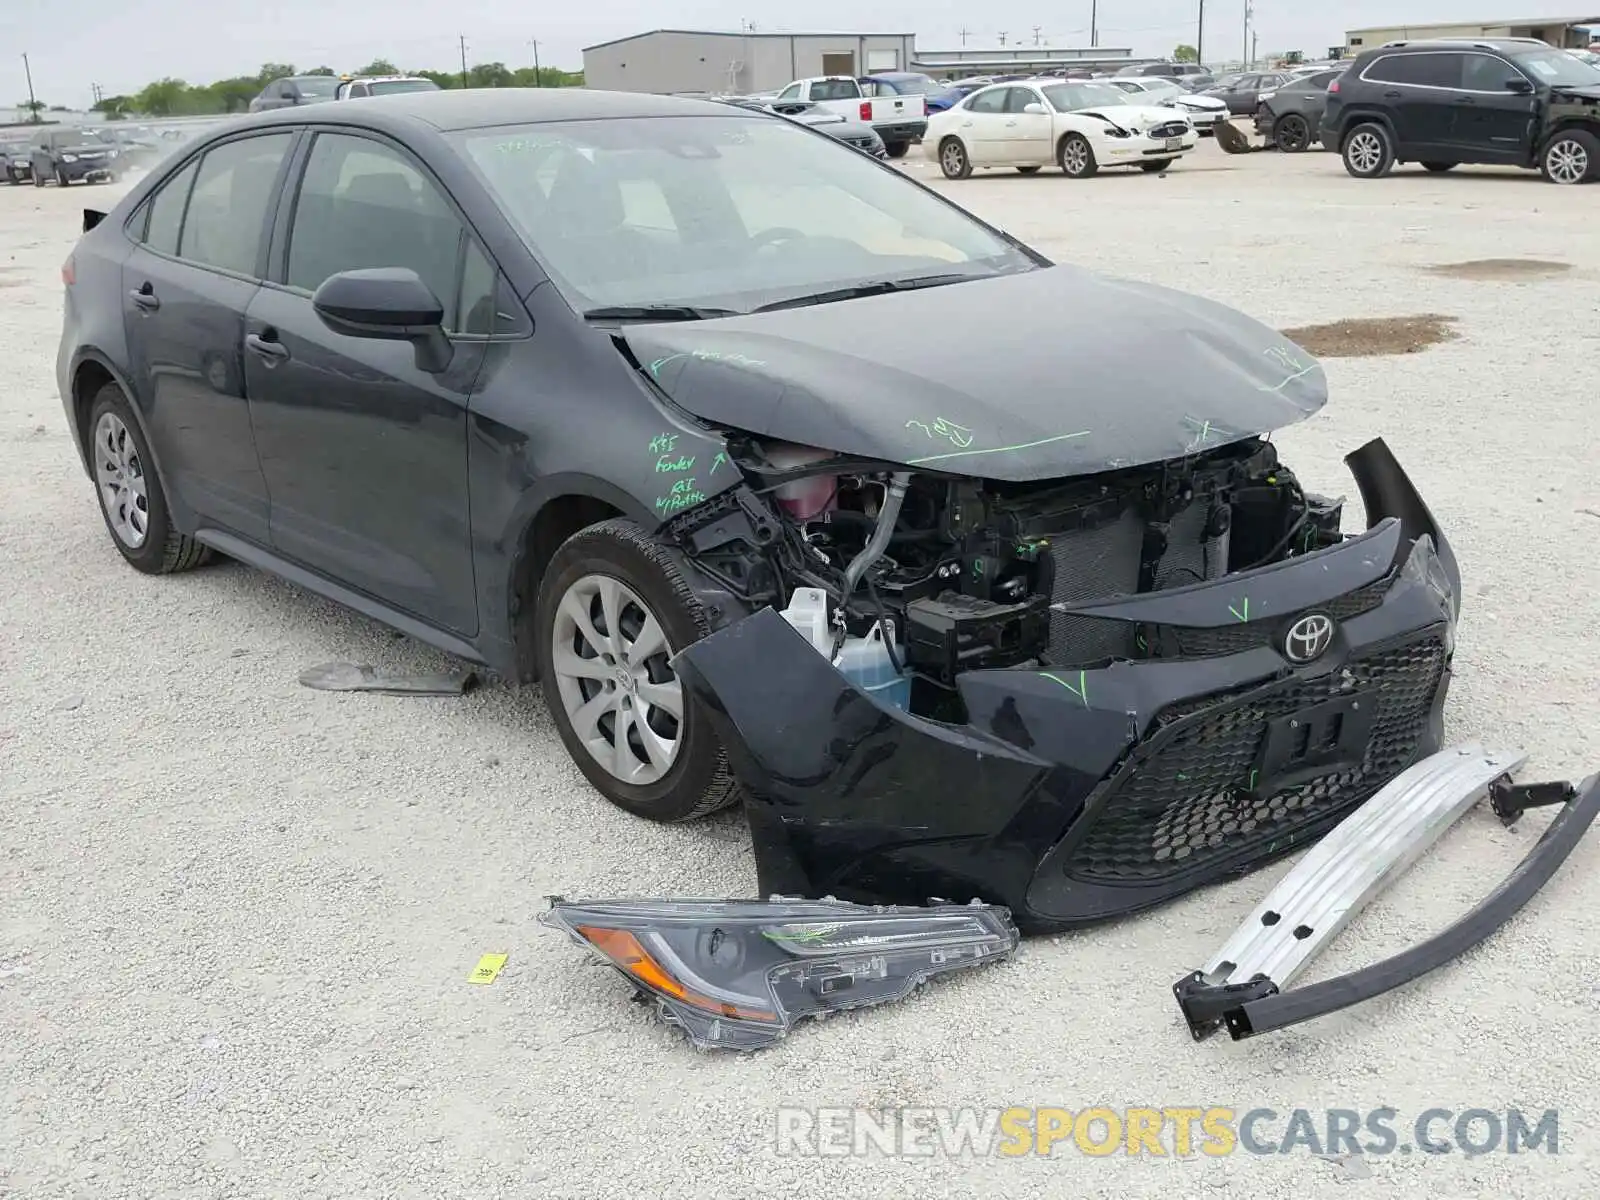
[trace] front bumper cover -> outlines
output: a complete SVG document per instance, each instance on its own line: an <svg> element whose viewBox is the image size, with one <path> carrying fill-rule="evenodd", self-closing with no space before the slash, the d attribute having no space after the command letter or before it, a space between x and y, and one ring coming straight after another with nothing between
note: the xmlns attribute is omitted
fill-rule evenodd
<svg viewBox="0 0 1600 1200"><path fill-rule="evenodd" d="M761 892L900 904L975 899L1008 906L1024 933L1086 925L1157 905L1205 884L1252 870L1318 839L1412 762L1439 749L1461 581L1454 554L1413 486L1380 439L1347 457L1369 519L1369 531L1319 554L1194 586L1118 598L1073 609L1082 619L1134 622L1157 636L1174 631L1205 642L1211 656L1123 661L1084 671L1017 669L968 672L957 681L969 720L945 725L881 706L843 677L773 610L764 610L680 652L674 664L714 723L744 788ZM1310 610L1342 616L1332 648L1308 666L1294 667L1282 653L1283 631ZM1310 758L1282 744L1291 724L1303 720L1343 732ZM1372 602L1348 616L1339 606L1360 595Z"/></svg>

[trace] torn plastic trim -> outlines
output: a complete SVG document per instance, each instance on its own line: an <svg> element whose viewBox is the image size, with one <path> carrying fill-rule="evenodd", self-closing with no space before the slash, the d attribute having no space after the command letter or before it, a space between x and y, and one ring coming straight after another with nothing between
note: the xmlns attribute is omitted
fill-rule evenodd
<svg viewBox="0 0 1600 1200"><path fill-rule="evenodd" d="M1345 461L1357 485L1370 527L1375 527L1388 517L1399 518L1408 540L1415 541L1425 535L1430 538L1449 585L1453 615L1459 619L1462 585L1462 578L1458 562L1448 541L1421 495L1382 438L1375 438L1347 455Z"/></svg>
<svg viewBox="0 0 1600 1200"><path fill-rule="evenodd" d="M770 900L674 900L636 899L569 902L555 896L538 922L562 931L622 974L668 1023L679 1027L702 1049L755 1050L778 1041L804 1019L901 1000L933 977L997 961L1014 953L1021 937L1006 908L975 902L964 906L934 901L927 906L865 906L831 899L809 900L774 895Z"/></svg>
<svg viewBox="0 0 1600 1200"><path fill-rule="evenodd" d="M1287 988L1307 965L1375 897L1382 892L1499 780L1524 763L1525 753L1487 752L1481 745L1469 744L1439 752L1411 765L1329 833L1272 890L1205 966L1174 987L1196 1041L1214 1032L1222 1020L1215 1001L1230 997L1229 984L1270 982L1278 991Z"/></svg>
<svg viewBox="0 0 1600 1200"><path fill-rule="evenodd" d="M1509 922L1558 871L1600 814L1600 773L1577 784L1531 784L1498 789L1497 810L1517 811L1546 804L1549 792L1568 797L1533 848L1495 890L1469 912L1432 937L1384 961L1329 980L1283 993L1270 979L1251 980L1214 989L1209 997L1196 993L1192 985L1198 972L1174 986L1183 1005L1185 984L1190 984L1185 1012L1194 1031L1198 1004L1207 1003L1235 1041L1288 1027L1334 1013L1403 986L1462 956Z"/></svg>

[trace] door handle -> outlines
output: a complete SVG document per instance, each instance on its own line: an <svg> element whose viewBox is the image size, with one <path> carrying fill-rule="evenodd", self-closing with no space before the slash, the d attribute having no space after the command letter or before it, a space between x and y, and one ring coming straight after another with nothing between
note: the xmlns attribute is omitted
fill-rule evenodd
<svg viewBox="0 0 1600 1200"><path fill-rule="evenodd" d="M156 311L160 306L160 301L154 294L152 285L147 282L137 289L130 292L130 297L137 308L147 312Z"/></svg>
<svg viewBox="0 0 1600 1200"><path fill-rule="evenodd" d="M1391 90L1382 94L1385 99L1402 99L1403 93L1398 90Z"/></svg>
<svg viewBox="0 0 1600 1200"><path fill-rule="evenodd" d="M274 337L270 338L253 333L246 335L245 346L269 364L289 358L289 350Z"/></svg>
<svg viewBox="0 0 1600 1200"><path fill-rule="evenodd" d="M1475 99L1469 96L1456 97L1455 103L1458 105L1475 105Z"/></svg>

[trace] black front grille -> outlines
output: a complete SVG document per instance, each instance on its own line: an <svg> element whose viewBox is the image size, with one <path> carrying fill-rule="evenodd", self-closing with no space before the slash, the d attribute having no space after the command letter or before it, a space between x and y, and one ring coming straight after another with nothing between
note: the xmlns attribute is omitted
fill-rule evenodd
<svg viewBox="0 0 1600 1200"><path fill-rule="evenodd" d="M1149 130L1149 136L1156 138L1180 137L1187 132L1188 126L1181 122L1171 122L1153 127Z"/></svg>
<svg viewBox="0 0 1600 1200"><path fill-rule="evenodd" d="M1392 573L1380 580L1315 607L1275 621L1254 622L1210 628L1158 626L1146 638L1146 643L1161 657L1205 658L1244 652L1266 646L1275 646L1280 635L1294 620L1310 611L1327 612L1340 623L1380 607L1396 576Z"/></svg>
<svg viewBox="0 0 1600 1200"><path fill-rule="evenodd" d="M1425 735L1429 716L1449 656L1441 636L1431 632L1427 638L1382 650L1317 680L1291 679L1270 691L1207 698L1164 710L1152 725L1151 741L1134 753L1106 786L1102 801L1095 801L1089 832L1072 852L1064 871L1076 878L1135 884L1200 871L1226 857L1232 866L1249 859L1252 850L1265 857L1286 833L1339 815L1365 801L1414 760ZM1248 791L1269 723L1355 690L1378 705L1361 766L1323 776L1262 797Z"/></svg>

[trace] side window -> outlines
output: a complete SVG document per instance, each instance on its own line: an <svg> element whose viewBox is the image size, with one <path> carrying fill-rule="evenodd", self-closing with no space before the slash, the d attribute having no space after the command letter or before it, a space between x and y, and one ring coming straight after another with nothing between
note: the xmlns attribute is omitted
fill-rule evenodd
<svg viewBox="0 0 1600 1200"><path fill-rule="evenodd" d="M352 270L389 267L413 269L446 308L446 328L452 328L462 225L437 187L409 159L382 142L347 134L319 134L312 146L295 205L289 239L287 284L312 293L330 275Z"/></svg>
<svg viewBox="0 0 1600 1200"><path fill-rule="evenodd" d="M800 98L803 84L799 83L793 83L779 92L778 100L795 100Z"/></svg>
<svg viewBox="0 0 1600 1200"><path fill-rule="evenodd" d="M1421 53L1384 56L1366 70L1363 77L1371 81L1434 87L1461 87L1463 55L1450 53Z"/></svg>
<svg viewBox="0 0 1600 1200"><path fill-rule="evenodd" d="M178 253L180 232L191 189L197 173L198 162L191 162L158 189L147 204L147 223L141 240L150 250L174 256Z"/></svg>
<svg viewBox="0 0 1600 1200"><path fill-rule="evenodd" d="M351 98L364 97L370 95L366 84L353 84L348 91Z"/></svg>
<svg viewBox="0 0 1600 1200"><path fill-rule="evenodd" d="M993 88L975 95L969 103L969 107L973 112L989 114L1003 113L1007 95L1011 89L1003 88Z"/></svg>
<svg viewBox="0 0 1600 1200"><path fill-rule="evenodd" d="M461 315L458 332L471 335L492 335L498 329L496 312L499 296L499 276L494 266L474 239L469 238L466 245L457 310Z"/></svg>
<svg viewBox="0 0 1600 1200"><path fill-rule="evenodd" d="M1466 90L1497 93L1507 93L1509 83L1527 78L1521 72L1501 59L1485 54L1467 54L1465 58L1462 87Z"/></svg>
<svg viewBox="0 0 1600 1200"><path fill-rule="evenodd" d="M256 272L264 225L280 166L293 141L293 134L287 132L246 138L225 143L207 152L200 162L182 228L178 256L194 262L249 275Z"/></svg>
<svg viewBox="0 0 1600 1200"><path fill-rule="evenodd" d="M1029 103L1043 104L1042 98L1030 88L1016 87L1008 89L1009 93L1007 101L1006 111L1011 114L1021 114Z"/></svg>

